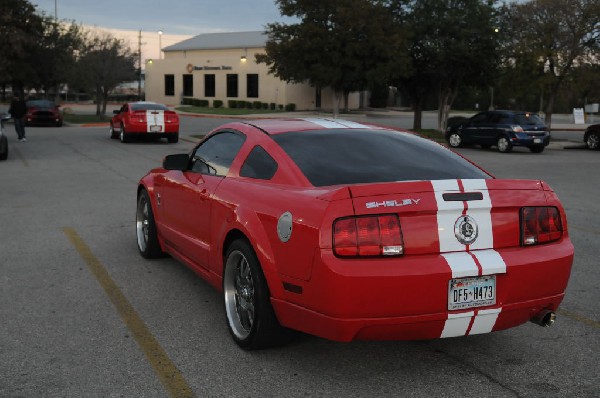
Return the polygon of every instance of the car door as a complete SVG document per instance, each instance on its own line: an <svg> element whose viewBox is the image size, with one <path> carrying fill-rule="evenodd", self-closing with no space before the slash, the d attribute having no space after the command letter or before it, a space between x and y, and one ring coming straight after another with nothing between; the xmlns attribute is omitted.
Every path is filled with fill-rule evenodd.
<svg viewBox="0 0 600 398"><path fill-rule="evenodd" d="M485 130L486 125L488 118L487 112L483 112L478 114L469 119L469 121L463 126L462 133L463 144L479 144L482 135Z"/></svg>
<svg viewBox="0 0 600 398"><path fill-rule="evenodd" d="M214 195L219 185L227 175L230 167L245 140L245 136L241 133L232 131L222 131L213 135L199 145L192 153L188 169L184 171L169 171L160 187L160 211L164 224L163 235L169 245L182 255L198 265L207 268L211 245L215 243L211 239L210 233L211 211L215 200Z"/></svg>

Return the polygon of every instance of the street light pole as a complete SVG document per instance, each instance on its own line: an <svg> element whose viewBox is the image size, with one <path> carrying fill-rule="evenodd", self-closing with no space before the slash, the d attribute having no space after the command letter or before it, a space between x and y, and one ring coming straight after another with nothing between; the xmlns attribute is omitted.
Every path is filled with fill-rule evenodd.
<svg viewBox="0 0 600 398"><path fill-rule="evenodd" d="M162 39L163 31L161 30L158 31L159 39L159 59L162 59Z"/></svg>

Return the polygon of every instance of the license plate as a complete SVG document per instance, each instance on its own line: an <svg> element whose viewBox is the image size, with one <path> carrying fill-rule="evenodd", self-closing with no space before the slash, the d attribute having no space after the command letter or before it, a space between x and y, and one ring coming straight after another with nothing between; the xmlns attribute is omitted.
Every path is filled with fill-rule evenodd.
<svg viewBox="0 0 600 398"><path fill-rule="evenodd" d="M493 305L496 303L496 278L493 274L488 276L452 279L449 281L448 300L448 310L454 310Z"/></svg>
<svg viewBox="0 0 600 398"><path fill-rule="evenodd" d="M162 126L158 125L152 125L151 127L150 125L149 131L152 132L161 132L162 130Z"/></svg>
<svg viewBox="0 0 600 398"><path fill-rule="evenodd" d="M541 139L537 138L536 138L532 141L535 143L541 143L542 141Z"/></svg>

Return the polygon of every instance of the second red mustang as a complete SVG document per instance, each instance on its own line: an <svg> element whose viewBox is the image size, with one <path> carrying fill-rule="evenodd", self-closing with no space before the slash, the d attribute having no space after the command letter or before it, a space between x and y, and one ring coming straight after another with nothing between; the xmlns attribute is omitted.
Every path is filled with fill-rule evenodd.
<svg viewBox="0 0 600 398"><path fill-rule="evenodd" d="M169 143L177 143L179 138L179 117L176 112L170 110L165 105L152 102L133 102L131 103L126 103L118 110L114 110L114 115L111 120L109 129L111 138L119 138L123 143L128 142L135 138L167 138Z"/></svg>

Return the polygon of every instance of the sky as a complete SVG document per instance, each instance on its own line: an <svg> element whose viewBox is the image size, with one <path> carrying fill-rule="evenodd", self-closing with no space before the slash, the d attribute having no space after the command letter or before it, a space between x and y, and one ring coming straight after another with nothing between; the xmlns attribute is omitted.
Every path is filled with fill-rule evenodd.
<svg viewBox="0 0 600 398"><path fill-rule="evenodd" d="M51 17L55 17L55 5L59 20L73 21L86 27L100 29L125 40L137 52L138 32L142 30L142 53L144 59L154 59L159 58L159 31L163 32L160 42L163 48L202 33L246 31L264 30L266 24L273 22L286 22L291 21L281 16L274 0L165 0L158 1L136 0L29 0L39 11Z"/></svg>

